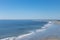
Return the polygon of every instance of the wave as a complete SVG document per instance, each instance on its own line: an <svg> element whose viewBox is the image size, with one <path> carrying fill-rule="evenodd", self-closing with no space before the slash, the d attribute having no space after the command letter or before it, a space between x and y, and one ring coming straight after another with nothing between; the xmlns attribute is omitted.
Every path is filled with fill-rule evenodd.
<svg viewBox="0 0 60 40"><path fill-rule="evenodd" d="M51 27L49 26L53 24L50 20L48 23L44 25L41 29L37 29L36 32L41 32L45 30L47 30L48 27Z"/></svg>
<svg viewBox="0 0 60 40"><path fill-rule="evenodd" d="M21 35L15 37L11 37L0 39L1 40L30 40L28 39L32 38L32 36L36 35L36 34L44 31L48 29L47 28L51 25L52 25L52 22L50 21L49 20L48 24L44 25L41 29L38 29L34 31L30 31L30 33Z"/></svg>

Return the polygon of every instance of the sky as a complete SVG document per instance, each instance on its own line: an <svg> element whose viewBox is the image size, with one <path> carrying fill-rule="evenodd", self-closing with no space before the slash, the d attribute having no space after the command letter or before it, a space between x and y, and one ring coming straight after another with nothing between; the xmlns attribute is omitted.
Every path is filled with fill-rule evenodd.
<svg viewBox="0 0 60 40"><path fill-rule="evenodd" d="M60 19L60 0L0 0L0 19Z"/></svg>

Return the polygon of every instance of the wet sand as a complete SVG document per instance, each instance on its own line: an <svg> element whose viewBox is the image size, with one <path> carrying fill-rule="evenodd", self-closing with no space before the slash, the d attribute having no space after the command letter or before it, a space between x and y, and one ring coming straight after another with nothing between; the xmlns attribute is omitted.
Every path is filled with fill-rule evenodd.
<svg viewBox="0 0 60 40"><path fill-rule="evenodd" d="M54 24L46 30L44 32L38 33L36 33L38 34L29 39L32 40L60 40L60 24L56 24L58 23ZM33 37L34 37L34 38L33 39Z"/></svg>
<svg viewBox="0 0 60 40"><path fill-rule="evenodd" d="M60 40L60 22L55 22L57 23L53 25L45 31L45 35L42 36L44 37L40 40Z"/></svg>

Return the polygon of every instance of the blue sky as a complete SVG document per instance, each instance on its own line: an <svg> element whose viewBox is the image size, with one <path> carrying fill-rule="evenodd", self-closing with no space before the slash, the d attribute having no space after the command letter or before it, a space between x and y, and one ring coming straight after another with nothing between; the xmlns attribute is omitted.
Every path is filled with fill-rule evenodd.
<svg viewBox="0 0 60 40"><path fill-rule="evenodd" d="M0 0L0 19L60 19L60 0Z"/></svg>

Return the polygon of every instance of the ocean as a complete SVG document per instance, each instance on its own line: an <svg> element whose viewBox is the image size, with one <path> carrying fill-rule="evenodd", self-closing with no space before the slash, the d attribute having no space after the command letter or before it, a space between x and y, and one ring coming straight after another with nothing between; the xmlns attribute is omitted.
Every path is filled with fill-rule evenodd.
<svg viewBox="0 0 60 40"><path fill-rule="evenodd" d="M0 40L17 40L15 39L19 40L17 39L23 40L20 38L24 37L29 36L33 33L39 32L42 31L41 29L43 28L43 31L44 29L45 31L44 27L45 28L47 28L43 26L47 26L48 23L49 25L49 21L45 21L39 20L41 21L35 20L0 20Z"/></svg>

